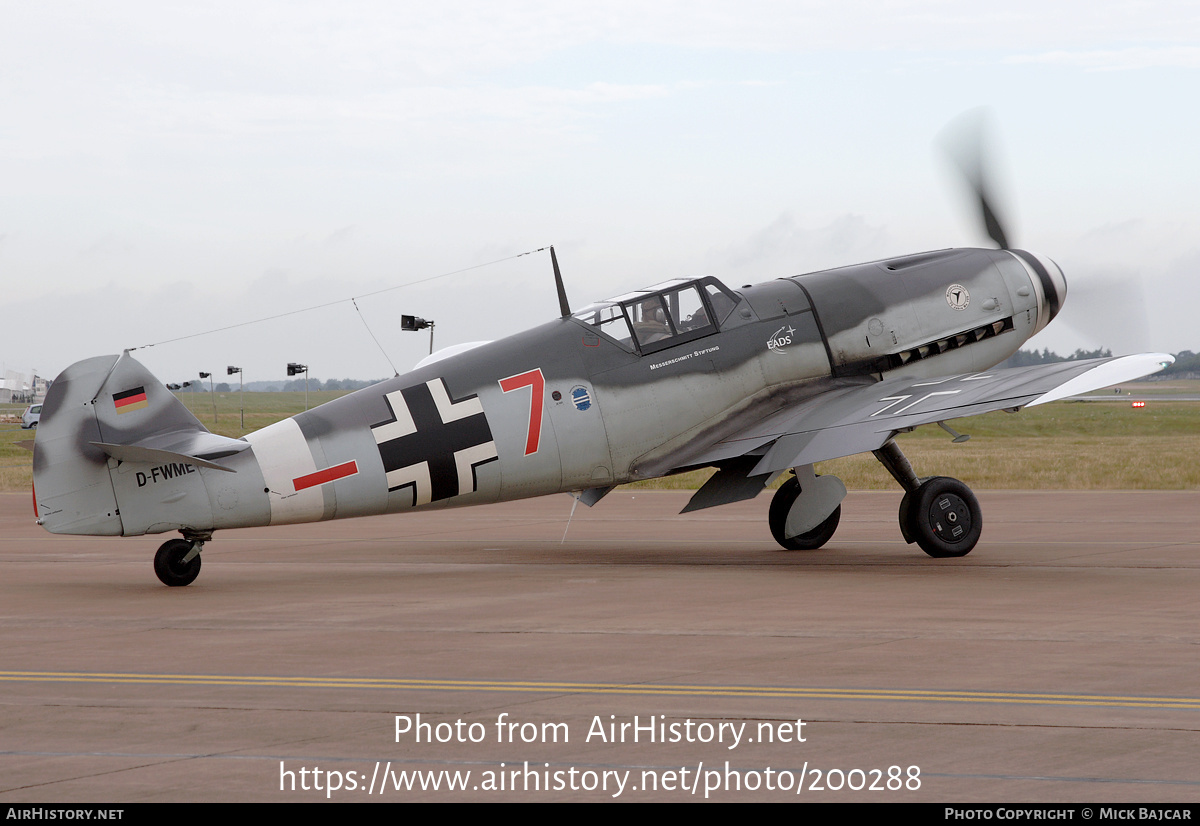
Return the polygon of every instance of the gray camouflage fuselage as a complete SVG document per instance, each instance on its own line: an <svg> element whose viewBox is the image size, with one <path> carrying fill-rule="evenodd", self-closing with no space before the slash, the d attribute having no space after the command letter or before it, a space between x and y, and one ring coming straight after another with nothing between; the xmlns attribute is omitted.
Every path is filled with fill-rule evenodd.
<svg viewBox="0 0 1200 826"><path fill-rule="evenodd" d="M1065 283L1055 265L1022 252L970 249L935 252L786 278L731 291L729 308L717 309L715 281L694 282L711 291L688 333L678 319L653 345L632 318L634 306L660 294L648 292L590 309L437 361L247 435L246 445L180 452L181 433L199 446L203 428L135 359L111 356L80 362L62 373L46 402L35 452L35 491L39 521L57 533L135 535L185 529L193 532L495 502L563 492L599 489L711 463L702 450L785 407L833 390L892 378L973 373L999 364L1052 319L1065 295ZM633 334L626 343L610 335L597 319L619 315L624 306Z"/></svg>

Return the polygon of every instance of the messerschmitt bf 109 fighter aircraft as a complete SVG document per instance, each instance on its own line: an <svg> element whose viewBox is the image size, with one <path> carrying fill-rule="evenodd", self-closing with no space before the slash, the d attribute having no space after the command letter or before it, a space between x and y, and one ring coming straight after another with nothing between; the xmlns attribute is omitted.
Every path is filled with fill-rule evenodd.
<svg viewBox="0 0 1200 826"><path fill-rule="evenodd" d="M1067 295L1065 276L1049 258L1010 247L978 178L975 195L997 249L948 249L789 277L734 289L711 277L675 279L571 312L553 255L561 318L502 340L435 354L409 372L234 440L211 433L129 352L78 361L57 378L44 403L34 454L34 500L38 523L53 533L124 536L179 531L155 554L154 571L167 586L188 585L199 575L202 547L221 529L334 519L419 509L464 506L568 492L592 506L616 485L710 466L718 470L690 499L685 512L752 498L780 474L792 474L773 496L767 518L772 535L786 550L816 549L831 539L838 525L845 486L834 476L814 474L815 463L871 451L905 491L898 515L902 536L934 557L961 557L974 549L982 528L981 508L968 486L953 478L918 476L893 439L916 426L1002 409L1012 411L1147 375L1174 360L1163 353L994 370L1056 316Z"/></svg>

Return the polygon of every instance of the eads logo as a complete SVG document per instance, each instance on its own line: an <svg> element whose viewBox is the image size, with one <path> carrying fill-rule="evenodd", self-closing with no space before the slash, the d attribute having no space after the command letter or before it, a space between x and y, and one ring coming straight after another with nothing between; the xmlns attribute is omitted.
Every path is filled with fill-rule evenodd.
<svg viewBox="0 0 1200 826"><path fill-rule="evenodd" d="M792 343L792 337L796 331L791 326L785 326L776 331L768 341L767 346L771 352L782 354L784 347Z"/></svg>

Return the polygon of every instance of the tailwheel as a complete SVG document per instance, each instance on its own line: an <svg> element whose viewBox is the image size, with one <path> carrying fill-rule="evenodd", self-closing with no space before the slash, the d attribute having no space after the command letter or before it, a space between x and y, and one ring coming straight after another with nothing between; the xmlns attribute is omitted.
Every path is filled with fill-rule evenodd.
<svg viewBox="0 0 1200 826"><path fill-rule="evenodd" d="M201 568L201 560L199 550L201 542L184 539L172 539L162 544L156 553L154 561L154 570L160 581L166 585L174 587L190 585L197 577Z"/></svg>
<svg viewBox="0 0 1200 826"><path fill-rule="evenodd" d="M810 531L788 538L785 533L785 525L788 515L801 492L801 487L797 478L791 477L776 492L771 503L768 516L769 526L775 540L786 550L814 550L820 548L832 538L840 521L840 503L836 508L820 525Z"/></svg>
<svg viewBox="0 0 1200 826"><path fill-rule="evenodd" d="M948 477L934 477L924 481L920 486L906 494L900 510L901 526L907 540L914 541L931 557L944 558L966 556L974 547L981 536L982 518L979 502L968 486L959 480Z"/></svg>

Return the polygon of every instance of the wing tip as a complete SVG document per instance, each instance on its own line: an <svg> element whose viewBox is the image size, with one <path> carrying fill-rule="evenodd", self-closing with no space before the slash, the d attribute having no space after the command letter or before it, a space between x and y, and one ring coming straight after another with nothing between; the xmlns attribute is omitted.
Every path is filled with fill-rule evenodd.
<svg viewBox="0 0 1200 826"><path fill-rule="evenodd" d="M1175 359L1172 355L1165 353L1141 353L1112 358L1101 362L1030 402L1026 406L1031 407L1101 389L1125 382L1132 381L1157 372L1174 363Z"/></svg>

